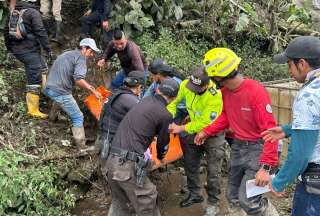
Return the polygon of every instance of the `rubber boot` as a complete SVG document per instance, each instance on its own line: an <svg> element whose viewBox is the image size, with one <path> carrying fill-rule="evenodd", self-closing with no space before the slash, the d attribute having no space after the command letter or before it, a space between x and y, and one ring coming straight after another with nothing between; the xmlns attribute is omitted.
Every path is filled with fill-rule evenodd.
<svg viewBox="0 0 320 216"><path fill-rule="evenodd" d="M51 41L56 42L60 44L64 43L63 42L64 37L62 31L62 21L56 21L56 30L55 35L51 40Z"/></svg>
<svg viewBox="0 0 320 216"><path fill-rule="evenodd" d="M39 111L39 104L40 96L38 94L31 92L27 92L26 98L28 110L28 114L34 117L41 118L43 119L48 118L48 115L43 113Z"/></svg>
<svg viewBox="0 0 320 216"><path fill-rule="evenodd" d="M57 102L53 102L51 108L51 109L49 113L49 120L54 122L58 119L58 115L59 109L60 108Z"/></svg>
<svg viewBox="0 0 320 216"><path fill-rule="evenodd" d="M72 132L74 141L77 146L80 150L86 149L87 147L85 143L86 143L85 132L84 127L72 127Z"/></svg>
<svg viewBox="0 0 320 216"><path fill-rule="evenodd" d="M43 71L41 75L42 77L41 91L43 92L45 88L47 80L47 76L48 74L47 70L45 71Z"/></svg>

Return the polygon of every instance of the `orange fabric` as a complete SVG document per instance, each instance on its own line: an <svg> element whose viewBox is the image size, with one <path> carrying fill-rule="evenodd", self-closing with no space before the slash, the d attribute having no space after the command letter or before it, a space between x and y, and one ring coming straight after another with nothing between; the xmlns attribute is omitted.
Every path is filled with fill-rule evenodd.
<svg viewBox="0 0 320 216"><path fill-rule="evenodd" d="M163 160L165 165L166 164L167 164L175 161L179 159L183 156L183 153L181 148L180 139L178 135L170 134L170 140L169 147L168 151ZM157 158L157 152L156 145L156 141L155 141L151 143L150 148L152 159L155 164L152 169L156 169L160 167L160 162Z"/></svg>
<svg viewBox="0 0 320 216"><path fill-rule="evenodd" d="M111 94L111 92L107 90L102 86L100 86L96 89L102 96L102 101L98 100L95 96L94 94L89 95L84 101L84 102L90 111L96 118L98 120L99 120L101 111L102 111L103 104Z"/></svg>

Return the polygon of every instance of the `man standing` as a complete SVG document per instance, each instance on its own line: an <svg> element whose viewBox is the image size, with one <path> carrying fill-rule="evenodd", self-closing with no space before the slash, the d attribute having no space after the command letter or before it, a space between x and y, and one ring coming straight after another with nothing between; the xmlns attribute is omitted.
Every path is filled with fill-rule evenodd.
<svg viewBox="0 0 320 216"><path fill-rule="evenodd" d="M151 182L147 176L147 170L149 166L148 160L144 160L144 153L147 149L155 136L157 135L157 156L159 160L163 159L168 149L169 139L168 127L172 120L172 117L165 106L176 97L179 87L176 81L172 79L167 79L161 83L157 91L158 94L145 98L130 110L121 122L112 143L110 150L110 154L107 160L107 174L108 182L111 188L113 209L117 215L131 215L129 206L132 206L135 212L134 215L158 216L160 213L157 203L157 193L156 186Z"/></svg>
<svg viewBox="0 0 320 216"><path fill-rule="evenodd" d="M277 155L277 142L261 142L261 132L276 125L275 121L272 115L272 111L268 94L264 88L259 82L249 79L245 79L238 73L238 66L241 60L232 50L225 48L214 48L206 53L203 61L209 76L216 81L218 85L222 86L223 108L222 114L213 123L202 130L195 138L195 143L200 146L207 138L227 129L231 129L233 133L233 141L231 148L230 169L228 182L227 197L232 209L233 213L240 216L244 212L237 206L240 206L248 215L271 216L277 216L278 214L272 204L265 198L260 195L251 198L247 198L246 193L246 181L256 178L256 185L263 186L270 182L270 169L278 164Z"/></svg>
<svg viewBox="0 0 320 216"><path fill-rule="evenodd" d="M145 77L145 82L147 77L146 64L145 59L139 47L134 42L127 39L123 32L119 30L114 31L113 39L107 46L102 59L98 61L98 66L103 67L110 58L117 54L121 64L122 70L118 71L116 77L112 80L111 85L111 89L115 89L119 88L122 84L124 79L130 71L134 70L143 72Z"/></svg>
<svg viewBox="0 0 320 216"><path fill-rule="evenodd" d="M24 64L27 81L26 90L27 92L26 99L28 110L28 114L34 117L47 118L47 115L39 111L39 104L41 84L43 85L42 73L47 74L47 66L41 55L41 46L47 52L50 59L52 58L52 53L48 39L48 36L42 22L40 13L31 5L25 2L17 1L15 5L14 1L10 3L12 17L14 16L12 12L19 12L15 20L11 19L8 19L8 25L6 25L4 34L5 42L8 52L12 53L16 58ZM22 18L22 24L18 25L16 20Z"/></svg>
<svg viewBox="0 0 320 216"><path fill-rule="evenodd" d="M43 22L44 22L48 32L52 33L53 37L51 39L52 41L62 43L63 38L62 27L62 21L61 12L62 0L40 0L40 11L42 14L43 18ZM55 25L52 25L51 22L52 14L55 21Z"/></svg>
<svg viewBox="0 0 320 216"><path fill-rule="evenodd" d="M290 42L284 53L278 55L274 57L274 63L283 64L287 63L289 72L293 79L300 83L304 83L302 88L295 97L293 107L293 124L272 128L262 133L266 141L272 141L286 137L292 137L285 162L273 180L270 186L275 195L282 197L284 189L295 180L298 176L302 177L296 187L293 203L292 216L315 216L319 215L320 209L320 138L319 134L320 126L320 40L312 36L301 36Z"/></svg>
<svg viewBox="0 0 320 216"><path fill-rule="evenodd" d="M195 203L199 203L203 201L203 198L200 193L200 176L199 172L201 155L205 152L207 161L207 169L208 173L207 178L207 183L208 205L205 214L207 216L216 215L219 210L218 204L220 191L220 181L219 177L221 173L221 165L224 152L224 134L221 133L207 140L203 146L198 146L194 144L194 140L195 134L199 132L205 127L212 123L220 114L222 110L222 98L220 90L216 89L214 84L209 78L203 68L198 68L191 76L189 79L183 81L180 85L178 96L173 102L168 105L168 109L174 117L176 115L177 107L182 100L185 100L187 110L190 118L190 122L186 124L181 125L173 124L169 126L172 133L179 134L183 132L187 132L187 136L182 136L181 139L184 158L184 166L187 178L187 183L189 194L187 198L183 200L180 204L181 207L187 207Z"/></svg>
<svg viewBox="0 0 320 216"><path fill-rule="evenodd" d="M92 93L98 98L100 99L101 97L100 93L96 91L94 87L89 84L85 81L85 78L87 71L86 59L94 57L94 52L100 52L100 50L98 49L94 40L89 38L87 38L80 41L80 49L65 52L58 57L54 62L50 70L47 83L45 88L44 93L60 106L68 115L72 121L72 131L74 140L76 144L79 148L86 148L85 142L86 143L85 133L83 125L83 115L76 102L72 95L72 91L75 84L87 90Z"/></svg>
<svg viewBox="0 0 320 216"><path fill-rule="evenodd" d="M80 39L84 38L91 37L91 32L92 26L96 26L96 24L98 24L103 28L104 44L107 45L112 39L112 33L109 28L109 20L111 16L112 4L111 0L93 0L91 5L91 9L87 11L81 19L81 26Z"/></svg>

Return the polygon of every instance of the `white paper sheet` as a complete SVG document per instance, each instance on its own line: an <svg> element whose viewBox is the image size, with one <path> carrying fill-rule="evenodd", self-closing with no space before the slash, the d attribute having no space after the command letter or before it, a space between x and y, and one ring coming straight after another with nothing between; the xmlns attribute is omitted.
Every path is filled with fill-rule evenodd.
<svg viewBox="0 0 320 216"><path fill-rule="evenodd" d="M255 179L251 179L253 180L248 180L246 183L246 192L247 198L250 198L261 194L266 193L270 191L269 186L267 185L263 187L257 186L255 184ZM271 178L272 180L274 177L274 175L272 175Z"/></svg>

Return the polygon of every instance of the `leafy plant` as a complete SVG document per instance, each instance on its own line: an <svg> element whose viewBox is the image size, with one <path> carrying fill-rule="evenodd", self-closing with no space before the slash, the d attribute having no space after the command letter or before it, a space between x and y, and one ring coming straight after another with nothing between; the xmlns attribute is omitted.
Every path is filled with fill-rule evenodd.
<svg viewBox="0 0 320 216"><path fill-rule="evenodd" d="M45 166L35 166L31 165L27 167L24 164L31 162L25 157L8 150L1 150L0 155L0 186L2 190L0 194L0 215L53 215L69 215L68 209L74 206L75 202L74 198L66 188L63 181L59 180L58 175L53 165Z"/></svg>

